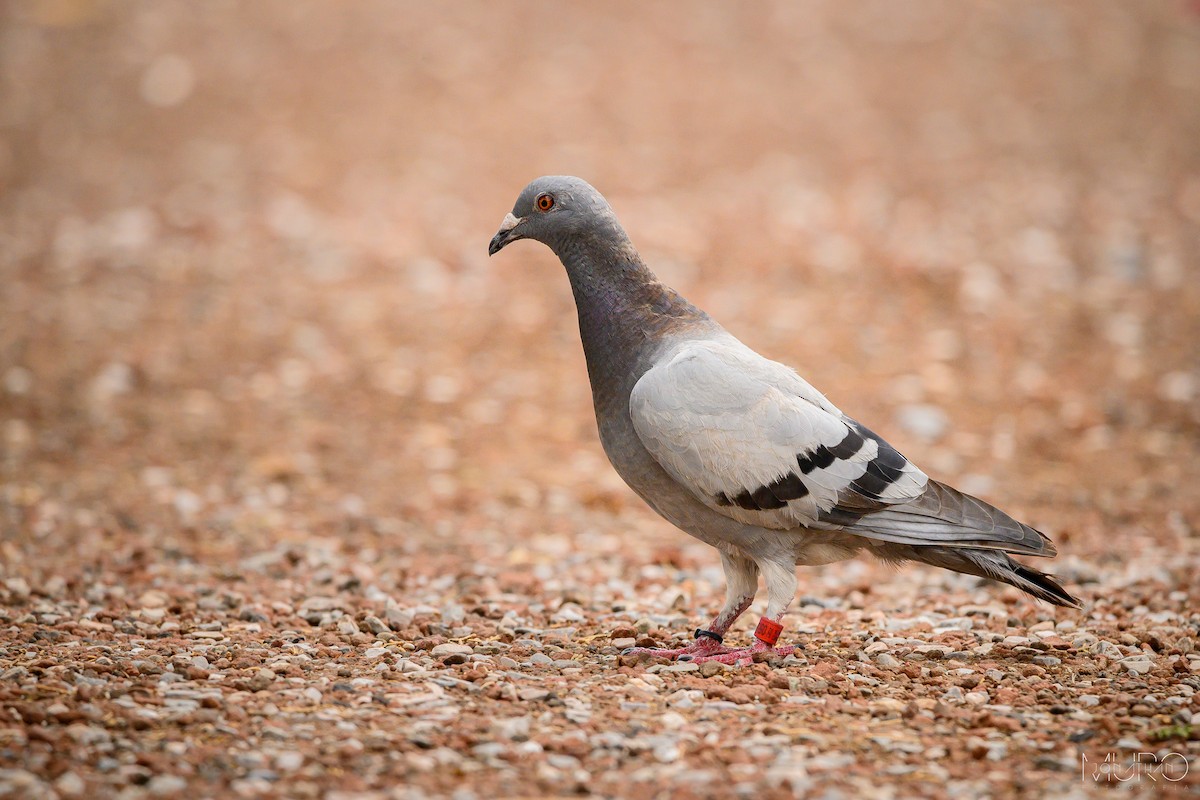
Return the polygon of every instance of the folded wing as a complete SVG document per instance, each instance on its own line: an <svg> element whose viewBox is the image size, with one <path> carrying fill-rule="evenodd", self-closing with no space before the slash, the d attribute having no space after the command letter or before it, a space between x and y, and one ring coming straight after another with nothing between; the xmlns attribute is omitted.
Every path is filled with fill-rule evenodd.
<svg viewBox="0 0 1200 800"><path fill-rule="evenodd" d="M658 464L707 506L738 521L778 530L800 528L843 529L872 539L915 545L950 545L1043 555L1053 554L1045 537L981 501L933 481L875 433L846 416L790 368L756 354L732 337L687 343L642 376L632 391L629 408L637 435Z"/></svg>

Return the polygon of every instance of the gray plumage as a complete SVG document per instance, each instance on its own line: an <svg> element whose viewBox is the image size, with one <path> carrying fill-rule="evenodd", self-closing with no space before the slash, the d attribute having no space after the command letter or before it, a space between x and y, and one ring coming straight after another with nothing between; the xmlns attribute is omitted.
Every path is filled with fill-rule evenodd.
<svg viewBox="0 0 1200 800"><path fill-rule="evenodd" d="M767 581L769 618L781 617L796 589L794 565L829 563L866 550L888 561L913 560L1009 583L1053 604L1079 605L1055 580L1011 559L1006 553L1052 557L1056 549L1045 536L984 502L931 479L877 435L849 417L791 369L754 352L654 276L641 259L606 200L586 182L573 177L543 177L527 185L491 243L492 255L512 241L528 237L548 245L564 264L574 293L602 446L617 472L653 509L682 530L720 549L730 586L727 603L717 621L725 625L750 603L760 570Z"/></svg>

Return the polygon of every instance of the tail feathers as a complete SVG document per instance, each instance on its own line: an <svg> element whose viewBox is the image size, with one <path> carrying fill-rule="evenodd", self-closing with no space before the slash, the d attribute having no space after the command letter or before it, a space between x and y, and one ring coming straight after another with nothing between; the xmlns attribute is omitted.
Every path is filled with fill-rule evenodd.
<svg viewBox="0 0 1200 800"><path fill-rule="evenodd" d="M987 503L931 479L924 494L909 503L894 506L866 515L847 524L845 530L870 539L904 545L950 548L972 548L1044 557L1054 556L1057 552L1053 543L1041 532L1021 523Z"/></svg>
<svg viewBox="0 0 1200 800"><path fill-rule="evenodd" d="M1065 590L1054 577L1023 565L1010 558L1008 560L1012 565L1016 579L1009 582L1038 598L1056 605L1079 609L1081 605L1080 601Z"/></svg>
<svg viewBox="0 0 1200 800"><path fill-rule="evenodd" d="M1000 581L1014 586L1044 601L1060 606L1080 608L1080 601L1072 596L1051 576L1019 563L1004 553L996 550L989 550L941 547L914 547L905 549L910 551L909 558L962 573Z"/></svg>

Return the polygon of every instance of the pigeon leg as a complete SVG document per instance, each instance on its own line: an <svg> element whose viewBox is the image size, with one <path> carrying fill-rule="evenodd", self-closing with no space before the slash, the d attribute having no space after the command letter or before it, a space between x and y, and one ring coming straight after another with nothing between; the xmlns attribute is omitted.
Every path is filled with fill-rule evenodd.
<svg viewBox="0 0 1200 800"><path fill-rule="evenodd" d="M627 648L622 655L633 655L644 654L662 658L687 660L730 652L722 643L724 635L736 620L751 604L757 591L759 566L752 560L740 555L720 550L721 558L727 582L727 593L725 605L707 629L697 629L694 643L682 648L672 649L650 648Z"/></svg>
<svg viewBox="0 0 1200 800"><path fill-rule="evenodd" d="M787 656L796 649L791 645L777 646L779 635L783 631L782 618L793 600L797 585L794 564L765 561L759 565L764 575L768 593L768 606L754 633L754 643L749 647L734 649L723 649L724 652L698 653L689 659L698 663L713 661L726 664L747 664L753 662L757 655L762 654L766 658Z"/></svg>

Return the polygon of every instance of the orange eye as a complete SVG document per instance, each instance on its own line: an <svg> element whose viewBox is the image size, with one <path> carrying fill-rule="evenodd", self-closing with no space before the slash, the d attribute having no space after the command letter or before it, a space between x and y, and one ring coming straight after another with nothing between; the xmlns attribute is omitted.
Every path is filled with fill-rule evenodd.
<svg viewBox="0 0 1200 800"><path fill-rule="evenodd" d="M542 194L536 198L536 207L541 211L545 212L550 210L554 205L554 198L548 194Z"/></svg>

